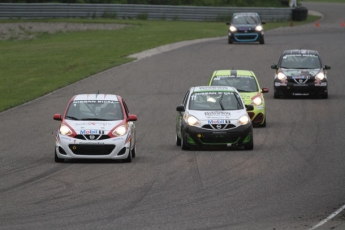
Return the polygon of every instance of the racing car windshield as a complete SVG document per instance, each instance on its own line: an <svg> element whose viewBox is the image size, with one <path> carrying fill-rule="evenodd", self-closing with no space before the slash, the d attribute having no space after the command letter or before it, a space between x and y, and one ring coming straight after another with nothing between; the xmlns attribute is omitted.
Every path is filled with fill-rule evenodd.
<svg viewBox="0 0 345 230"><path fill-rule="evenodd" d="M71 102L67 111L65 118L72 120L108 120L106 121L113 120L123 120L123 114L121 105L118 101L96 100L77 100L72 102Z"/></svg>
<svg viewBox="0 0 345 230"><path fill-rule="evenodd" d="M253 76L239 76L235 77L229 76L218 76L214 78L213 79L211 85L214 86L230 86L234 87L240 92L258 92L258 87L256 82Z"/></svg>
<svg viewBox="0 0 345 230"><path fill-rule="evenodd" d="M320 69L321 67L321 62L318 56L317 55L303 54L296 54L294 55L286 55L282 57L280 66L282 67L280 68L293 69Z"/></svg>
<svg viewBox="0 0 345 230"><path fill-rule="evenodd" d="M241 15L237 15L233 17L232 24L255 24L255 25L259 23L260 21L259 17L255 16L242 15L240 16Z"/></svg>
<svg viewBox="0 0 345 230"><path fill-rule="evenodd" d="M190 110L197 110L201 111L210 110L214 111L217 110L236 110L243 109L243 105L237 92L222 92L216 91L214 92L195 92L190 96L189 107Z"/></svg>

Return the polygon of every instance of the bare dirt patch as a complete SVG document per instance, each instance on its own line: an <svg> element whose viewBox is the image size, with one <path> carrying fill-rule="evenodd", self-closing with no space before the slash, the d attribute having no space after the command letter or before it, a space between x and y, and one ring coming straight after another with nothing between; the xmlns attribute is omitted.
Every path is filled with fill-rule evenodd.
<svg viewBox="0 0 345 230"><path fill-rule="evenodd" d="M42 23L28 22L26 23L0 23L0 40L6 40L10 39L19 40L26 40L35 39L38 34L43 33L48 33L53 34L59 32L75 31L96 30L114 30L122 28L127 25L115 24L106 24L84 23Z"/></svg>

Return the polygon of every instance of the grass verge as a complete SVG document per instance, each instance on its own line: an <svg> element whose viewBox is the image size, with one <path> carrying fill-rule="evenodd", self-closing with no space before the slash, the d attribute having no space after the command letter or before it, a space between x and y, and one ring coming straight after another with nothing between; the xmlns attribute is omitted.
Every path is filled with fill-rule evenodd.
<svg viewBox="0 0 345 230"><path fill-rule="evenodd" d="M18 40L15 36L8 40L0 41L0 112L24 103L102 71L131 61L128 55L136 53L159 46L186 40L224 36L227 34L227 28L224 22L196 22L174 21L125 20L103 19L67 19L65 20L45 20L41 22L108 23L125 24L129 25L119 30L97 31L59 32L55 34L43 33L35 34L36 39ZM290 25L290 22L275 22L265 24L265 30ZM308 15L307 21L299 22L294 22L294 26L318 20L318 17ZM27 22L23 20L9 21L0 20L0 23L17 22Z"/></svg>

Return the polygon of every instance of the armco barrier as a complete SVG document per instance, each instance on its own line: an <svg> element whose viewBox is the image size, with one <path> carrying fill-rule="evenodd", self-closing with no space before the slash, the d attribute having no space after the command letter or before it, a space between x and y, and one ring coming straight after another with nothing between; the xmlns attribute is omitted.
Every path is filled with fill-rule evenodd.
<svg viewBox="0 0 345 230"><path fill-rule="evenodd" d="M60 4L26 3L0 3L0 19L32 19L55 18L100 18L100 17L133 19L138 18L151 20L154 19L177 20L188 21L227 21L234 12L257 12L263 21L287 21L291 19L292 13L292 8L285 7L281 8L242 7L213 7L179 6L153 5L116 4L72 4L64 3Z"/></svg>

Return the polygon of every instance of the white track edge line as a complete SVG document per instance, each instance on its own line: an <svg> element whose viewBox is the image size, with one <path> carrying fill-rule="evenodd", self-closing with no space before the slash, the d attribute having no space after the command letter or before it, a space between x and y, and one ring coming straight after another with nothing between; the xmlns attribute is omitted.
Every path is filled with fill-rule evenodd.
<svg viewBox="0 0 345 230"><path fill-rule="evenodd" d="M326 223L327 222L332 219L341 212L345 209L345 205L344 205L341 207L333 213L323 220L319 222L319 223L315 225L311 228L308 230L314 230L319 227Z"/></svg>

